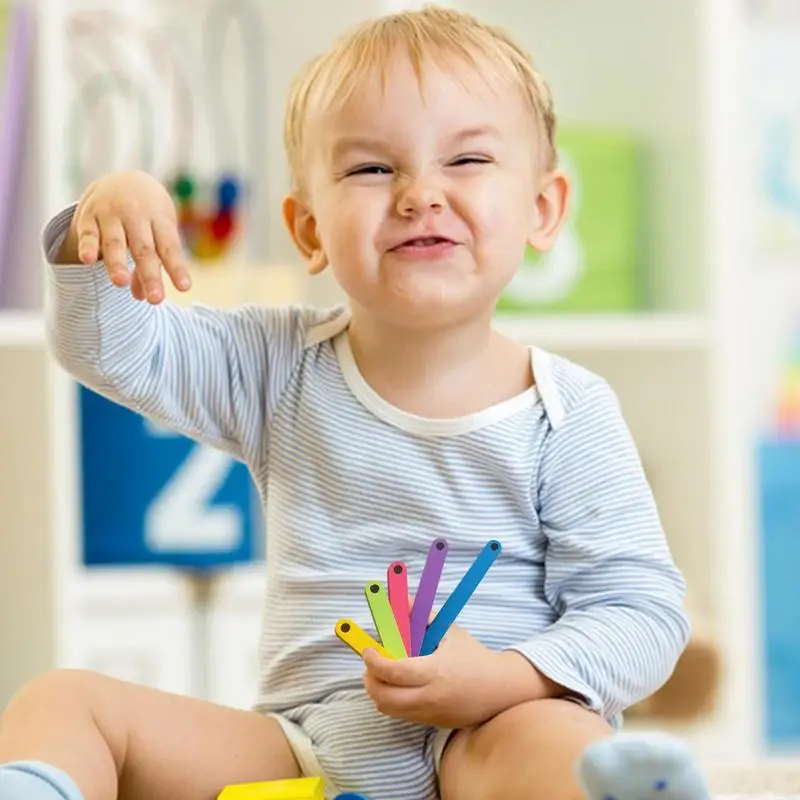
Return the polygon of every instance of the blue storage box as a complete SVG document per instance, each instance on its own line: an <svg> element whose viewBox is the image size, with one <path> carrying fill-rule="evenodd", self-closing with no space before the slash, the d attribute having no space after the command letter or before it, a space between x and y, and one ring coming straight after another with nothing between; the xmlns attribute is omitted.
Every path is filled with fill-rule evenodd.
<svg viewBox="0 0 800 800"><path fill-rule="evenodd" d="M82 479L83 531L83 560L86 565L136 565L157 564L195 569L209 569L261 559L264 553L262 515L258 494L247 467L227 455L157 427L138 415L87 389L80 388L80 448Z"/></svg>
<svg viewBox="0 0 800 800"><path fill-rule="evenodd" d="M768 745L774 749L787 750L800 748L800 440L771 439L759 444L761 555L762 629L765 729Z"/></svg>

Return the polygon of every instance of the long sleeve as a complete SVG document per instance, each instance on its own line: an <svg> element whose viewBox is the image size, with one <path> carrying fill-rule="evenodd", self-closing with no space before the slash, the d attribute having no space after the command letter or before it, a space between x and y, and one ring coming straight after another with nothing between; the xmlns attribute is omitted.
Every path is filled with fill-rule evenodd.
<svg viewBox="0 0 800 800"><path fill-rule="evenodd" d="M659 518L658 512L635 446L613 392L605 382L595 377L568 409L559 427L549 432L538 476L538 513L547 542L544 587L547 600L560 616L550 628L516 648L540 671L581 698L587 705L609 719L655 691L668 679L689 638L689 624L684 608L685 583L674 563Z"/></svg>
<svg viewBox="0 0 800 800"><path fill-rule="evenodd" d="M74 211L70 207L50 221L42 237L48 264L47 330L51 349L58 363L79 382L110 399L187 436L223 450L244 461L257 464L265 455L269 418L303 350L303 327L298 310L247 305L231 311L197 306L181 307L167 301L157 306L135 300L128 289L113 286L102 263L92 266L53 265Z"/></svg>

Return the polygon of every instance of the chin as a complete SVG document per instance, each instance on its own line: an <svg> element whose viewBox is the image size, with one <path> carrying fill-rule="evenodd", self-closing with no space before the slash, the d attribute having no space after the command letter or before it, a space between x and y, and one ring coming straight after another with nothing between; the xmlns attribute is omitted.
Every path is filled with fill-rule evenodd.
<svg viewBox="0 0 800 800"><path fill-rule="evenodd" d="M494 306L493 299L464 292L422 292L418 291L393 298L391 305L392 315L398 323L411 323L416 327L426 327L435 328L463 322L469 319L481 316L489 316Z"/></svg>

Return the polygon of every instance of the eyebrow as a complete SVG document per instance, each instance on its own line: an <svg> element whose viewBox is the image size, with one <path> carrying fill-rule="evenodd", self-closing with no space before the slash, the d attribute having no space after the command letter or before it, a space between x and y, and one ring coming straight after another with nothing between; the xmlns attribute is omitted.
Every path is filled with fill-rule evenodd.
<svg viewBox="0 0 800 800"><path fill-rule="evenodd" d="M332 158L335 160L352 151L385 152L387 149L386 144L382 139L360 136L342 137L336 141L332 150Z"/></svg>
<svg viewBox="0 0 800 800"><path fill-rule="evenodd" d="M449 139L450 144L457 144L474 139L483 138L493 138L497 139L502 138L499 130L495 127L491 125L484 125L465 129L458 132Z"/></svg>
<svg viewBox="0 0 800 800"><path fill-rule="evenodd" d="M363 136L347 136L339 139L335 142L332 151L332 157L334 161L353 151L364 151L376 153L385 153L392 148L383 140L379 138ZM502 138L499 130L491 125L485 125L467 128L459 131L448 138L447 143L450 146L456 145L479 138L491 138L498 139Z"/></svg>

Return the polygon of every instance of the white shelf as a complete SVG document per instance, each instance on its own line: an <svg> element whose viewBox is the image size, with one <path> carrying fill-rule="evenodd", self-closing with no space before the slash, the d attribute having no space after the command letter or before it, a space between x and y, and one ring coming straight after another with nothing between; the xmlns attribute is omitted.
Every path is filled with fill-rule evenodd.
<svg viewBox="0 0 800 800"><path fill-rule="evenodd" d="M504 334L527 345L538 345L554 349L565 348L585 350L639 350L696 349L705 347L709 341L706 323L702 317L690 315L648 314L617 315L566 314L555 316L497 316L494 326Z"/></svg>
<svg viewBox="0 0 800 800"><path fill-rule="evenodd" d="M0 310L0 347L15 347L45 344L45 327L42 313L34 311L8 311Z"/></svg>
<svg viewBox="0 0 800 800"><path fill-rule="evenodd" d="M163 602L188 602L191 596L191 586L188 577L179 571L161 567L142 566L138 567L80 567L76 569L74 587L77 599L88 604L114 602L129 603L134 602L149 604Z"/></svg>
<svg viewBox="0 0 800 800"><path fill-rule="evenodd" d="M708 331L704 318L694 315L651 313L638 313L627 315L571 314L538 316L498 315L495 320L495 327L504 334L527 345L535 344L550 348L565 348L585 350L637 350L700 349L708 344ZM14 347L46 344L43 313L37 311L0 311L0 347Z"/></svg>
<svg viewBox="0 0 800 800"><path fill-rule="evenodd" d="M555 316L533 316L529 317L499 315L495 321L495 327L504 334L527 345L538 345L554 349L565 348L585 350L639 350L700 349L708 344L708 333L703 318L691 315L645 314L619 315L566 314ZM15 311L1 311L0 316L0 347L42 346L46 343L45 324L41 312Z"/></svg>

